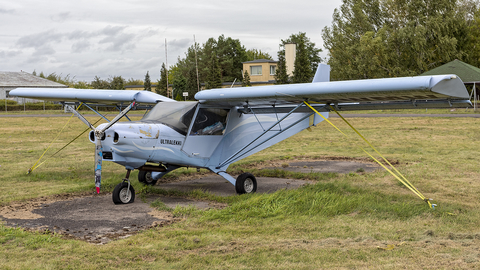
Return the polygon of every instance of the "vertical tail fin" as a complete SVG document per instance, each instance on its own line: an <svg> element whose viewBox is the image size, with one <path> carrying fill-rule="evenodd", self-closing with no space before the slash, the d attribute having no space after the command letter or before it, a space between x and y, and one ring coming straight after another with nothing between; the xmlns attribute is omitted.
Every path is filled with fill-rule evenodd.
<svg viewBox="0 0 480 270"><path fill-rule="evenodd" d="M318 66L318 67L313 80L312 83L321 82L329 82L330 80L330 66L325 64L320 63Z"/></svg>

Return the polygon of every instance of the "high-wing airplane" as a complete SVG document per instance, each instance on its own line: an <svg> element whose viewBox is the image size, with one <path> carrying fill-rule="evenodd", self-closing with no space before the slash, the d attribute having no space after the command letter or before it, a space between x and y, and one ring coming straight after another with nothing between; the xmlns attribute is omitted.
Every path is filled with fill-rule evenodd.
<svg viewBox="0 0 480 270"><path fill-rule="evenodd" d="M310 108L307 103L327 118L332 105L337 111L384 109L428 108L463 108L471 106L468 93L462 81L455 75L444 75L344 81L329 82L329 65L320 65L312 83L204 90L197 93L194 102L179 102L148 91L64 89L34 88L20 88L10 91L11 96L68 102L82 102L94 111L93 107L99 104L110 104L131 103L112 120L95 127L76 111L71 109L92 130L89 135L90 141L95 144L95 180L96 192L100 191L102 160L112 161L125 167L127 171L125 179L115 187L112 196L114 204L132 203L135 198L135 192L130 183L129 177L131 170L139 169L138 180L146 185L153 185L166 174L181 167L205 168L221 176L234 185L238 194L255 192L257 188L257 181L251 173L243 173L235 179L226 172L230 164L269 147L309 127L319 124L323 119ZM139 121L117 122L139 104L148 105L154 107Z"/></svg>

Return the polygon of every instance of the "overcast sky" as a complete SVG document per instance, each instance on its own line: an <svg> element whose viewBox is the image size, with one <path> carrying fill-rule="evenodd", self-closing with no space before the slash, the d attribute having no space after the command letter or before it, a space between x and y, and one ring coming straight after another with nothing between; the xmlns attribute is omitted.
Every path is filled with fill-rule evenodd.
<svg viewBox="0 0 480 270"><path fill-rule="evenodd" d="M168 56L167 61L169 65L175 64L179 56L183 58L188 47L192 45L194 34L198 43L203 44L210 37L218 38L221 34L239 40L246 49L257 49L267 52L275 58L280 40L288 38L293 33L304 32L318 47L324 49L320 31L326 26L330 26L334 9L340 7L342 0L321 1L317 0L298 0L294 1L274 0L242 0L238 1L222 0L174 0L170 1L158 0L79 0L75 1L59 0L40 1L36 0L0 0L0 71L10 71L43 72L47 75L54 72L63 76L69 74L77 80L91 82L96 75L103 79L120 75L126 79L132 78L143 80L147 70L154 82L159 78L159 70L165 59L165 39L167 40ZM327 55L324 50L322 57Z"/></svg>

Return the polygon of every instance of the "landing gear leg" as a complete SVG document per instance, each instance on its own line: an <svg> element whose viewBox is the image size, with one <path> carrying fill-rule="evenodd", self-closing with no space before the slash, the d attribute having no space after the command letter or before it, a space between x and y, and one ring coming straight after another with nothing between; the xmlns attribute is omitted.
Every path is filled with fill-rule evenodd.
<svg viewBox="0 0 480 270"><path fill-rule="evenodd" d="M129 178L131 170L127 168L127 173L125 178L122 183L118 184L115 188L112 194L112 199L115 204L124 204L133 203L135 198L135 191L133 187L134 186L131 186Z"/></svg>

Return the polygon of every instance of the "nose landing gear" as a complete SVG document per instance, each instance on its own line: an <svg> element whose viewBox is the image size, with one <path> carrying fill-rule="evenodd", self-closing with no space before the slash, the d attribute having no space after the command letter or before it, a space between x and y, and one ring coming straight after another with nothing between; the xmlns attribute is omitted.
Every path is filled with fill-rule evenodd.
<svg viewBox="0 0 480 270"><path fill-rule="evenodd" d="M131 186L129 178L131 170L127 168L127 173L125 178L122 183L118 184L115 188L112 194L112 199L115 204L124 204L133 203L135 198L135 191L133 187L134 186Z"/></svg>

